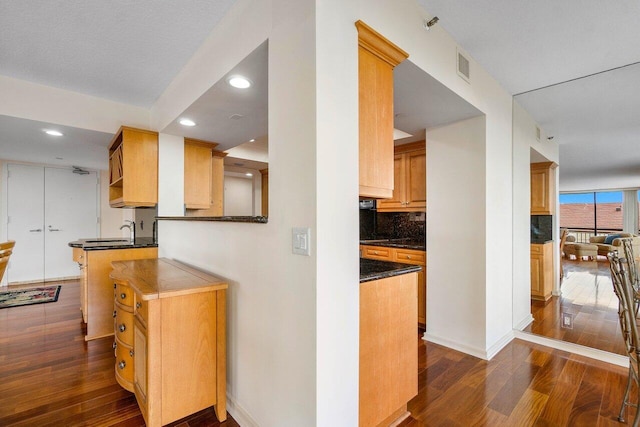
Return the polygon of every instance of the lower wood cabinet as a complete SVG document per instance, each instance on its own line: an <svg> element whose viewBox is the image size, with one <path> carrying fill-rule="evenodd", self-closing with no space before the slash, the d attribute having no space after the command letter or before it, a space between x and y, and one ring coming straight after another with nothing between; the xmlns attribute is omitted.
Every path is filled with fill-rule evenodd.
<svg viewBox="0 0 640 427"><path fill-rule="evenodd" d="M417 293L417 307L418 311L417 320L420 327L426 327L426 297L427 293L426 280L426 252L417 250L377 246L360 245L361 257L364 258L415 265L419 265L423 268L418 272Z"/></svg>
<svg viewBox="0 0 640 427"><path fill-rule="evenodd" d="M151 427L161 426L212 406L220 423L226 419L226 283L218 278L175 261L164 259L113 262L111 277L115 284L116 379L125 389L133 391L147 425Z"/></svg>
<svg viewBox="0 0 640 427"><path fill-rule="evenodd" d="M359 400L359 426L363 427L396 425L395 423L409 415L406 404L418 393L418 377L416 373L418 366L418 358L415 323L416 309L415 303L417 278L415 272L401 275L360 283Z"/></svg>
<svg viewBox="0 0 640 427"><path fill-rule="evenodd" d="M81 287L81 309L84 323L86 323L86 333L85 340L91 340L109 336L114 334L113 319L114 306L113 299L113 283L109 277L112 268L110 263L115 260L123 260L147 258L157 258L158 247L143 247L139 248L96 250L77 248L73 248L73 260L79 263L81 271L80 279Z"/></svg>
<svg viewBox="0 0 640 427"><path fill-rule="evenodd" d="M553 242L549 242L544 244L530 244L531 256L531 299L546 301L551 298L553 285Z"/></svg>

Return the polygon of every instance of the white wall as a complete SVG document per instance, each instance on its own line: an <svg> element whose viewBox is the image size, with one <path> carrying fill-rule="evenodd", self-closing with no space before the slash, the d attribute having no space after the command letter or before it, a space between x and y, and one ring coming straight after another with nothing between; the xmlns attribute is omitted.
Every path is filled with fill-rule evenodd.
<svg viewBox="0 0 640 427"><path fill-rule="evenodd" d="M130 219L125 215L129 209L111 208L109 204L109 171L100 171L100 236L95 237L118 237L123 235L122 231L118 228L123 225L125 219Z"/></svg>
<svg viewBox="0 0 640 427"><path fill-rule="evenodd" d="M486 216L485 175L486 171L485 144L485 117L481 116L427 131L427 267L427 339L444 344L481 357L485 357L486 313Z"/></svg>
<svg viewBox="0 0 640 427"><path fill-rule="evenodd" d="M537 124L529 114L514 99L513 104L513 172L513 232L514 236L513 255L513 322L514 328L521 330L532 321L530 295L530 150L533 149L549 161L559 163L559 148L557 143L548 140L545 131L541 129L540 141L536 136L536 128ZM554 248L555 281L559 281L559 249ZM558 238L557 213L555 218L554 235L557 242ZM554 289L559 289L559 284L555 283ZM556 172L556 187L558 175Z"/></svg>
<svg viewBox="0 0 640 427"><path fill-rule="evenodd" d="M225 174L224 181L224 216L250 216L254 215L254 204L253 189L254 191L253 179L231 176Z"/></svg>
<svg viewBox="0 0 640 427"><path fill-rule="evenodd" d="M154 107L154 123L169 123L176 112L191 102L268 37L269 45L269 136L272 143L269 150L271 215L268 224L162 221L159 225L160 253L198 266L228 279L228 392L230 399L229 411L242 425L283 426L313 425L316 417L316 402L319 397L316 391L316 269L316 245L322 239L316 235L316 163L315 11L313 1L244 1L240 0ZM357 419L357 397L352 383L330 390L341 403L333 409L334 418ZM338 300L357 289L357 238L355 235L349 277L353 282L345 281L343 272L333 271L332 278L335 282L324 284L338 290L332 296ZM165 154L173 148L160 143L160 182L181 181L182 159ZM312 231L312 253L309 258L291 253L291 228L295 226L309 226ZM357 327L347 325L352 332L342 356L349 370L347 377L357 380ZM161 187L160 214L165 213L165 202L173 203ZM337 384L343 380L342 371L325 373ZM353 229L357 230L354 200ZM336 237L334 231L325 238ZM351 309L357 311L357 304L352 304Z"/></svg>

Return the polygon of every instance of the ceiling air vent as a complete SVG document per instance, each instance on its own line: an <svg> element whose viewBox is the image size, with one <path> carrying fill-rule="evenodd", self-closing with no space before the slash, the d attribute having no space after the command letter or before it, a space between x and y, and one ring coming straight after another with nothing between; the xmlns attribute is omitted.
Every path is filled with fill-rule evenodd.
<svg viewBox="0 0 640 427"><path fill-rule="evenodd" d="M540 141L541 133L541 131L539 127L537 126L535 127L536 133L536 138L539 142Z"/></svg>
<svg viewBox="0 0 640 427"><path fill-rule="evenodd" d="M459 51L457 51L457 69L458 75L464 79L465 81L470 82L470 63L468 59Z"/></svg>

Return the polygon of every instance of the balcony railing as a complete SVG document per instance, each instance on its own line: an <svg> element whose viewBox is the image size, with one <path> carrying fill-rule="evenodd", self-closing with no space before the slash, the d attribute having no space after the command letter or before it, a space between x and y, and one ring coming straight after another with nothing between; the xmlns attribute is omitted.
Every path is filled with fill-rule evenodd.
<svg viewBox="0 0 640 427"><path fill-rule="evenodd" d="M604 235L614 233L618 233L622 232L622 229L611 229L613 228L605 229L596 229L598 230L583 228L567 228L569 235L572 235L576 237L576 242L581 243L589 243L589 238L598 235Z"/></svg>

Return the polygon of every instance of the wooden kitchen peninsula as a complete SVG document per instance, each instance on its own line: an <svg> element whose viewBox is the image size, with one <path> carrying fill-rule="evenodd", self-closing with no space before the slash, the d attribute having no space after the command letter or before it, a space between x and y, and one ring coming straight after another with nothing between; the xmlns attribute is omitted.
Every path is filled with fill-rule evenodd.
<svg viewBox="0 0 640 427"><path fill-rule="evenodd" d="M111 276L114 282L116 345L116 379L124 388L134 392L147 426L152 427L161 426L212 406L220 423L226 419L226 283L219 278L173 260L160 258L128 261L114 261Z"/></svg>

